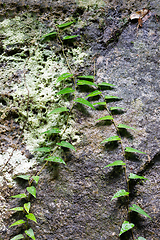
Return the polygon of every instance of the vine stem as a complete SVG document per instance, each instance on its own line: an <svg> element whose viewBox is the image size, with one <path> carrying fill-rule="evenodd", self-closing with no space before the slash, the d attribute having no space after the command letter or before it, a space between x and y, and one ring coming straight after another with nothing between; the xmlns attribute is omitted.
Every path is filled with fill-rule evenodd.
<svg viewBox="0 0 160 240"><path fill-rule="evenodd" d="M64 47L63 41L62 40L59 34L60 33L58 28L56 28L56 29L58 33L58 38L61 44L62 48L62 52L64 57L66 61L66 63L71 74L73 74L72 70L70 66L69 62L64 50L65 50ZM68 126L69 117L74 107L75 103L73 103L68 114L67 120L66 122L66 126L61 135L63 135L65 132ZM72 78L73 80L75 91L77 87L76 84L75 78L74 76ZM74 96L74 100L76 96L75 97L75 92L73 92Z"/></svg>
<svg viewBox="0 0 160 240"><path fill-rule="evenodd" d="M124 159L126 165L126 160L125 153L124 149L123 144L119 130L116 123L110 110L108 109L107 104L103 95L101 93L100 95L103 99L105 102L105 108L108 113L113 119L112 121L117 132L117 133L121 140L120 141L122 152ZM123 166L124 170L126 183L128 192L130 192L129 183L129 181L127 175L126 166L127 165ZM127 210L129 221L130 222L131 222L130 218L129 203L129 195L127 195ZM94 63L94 80L95 78L96 73L95 62L95 58L93 59ZM135 240L133 232L133 231L131 228L132 239Z"/></svg>
<svg viewBox="0 0 160 240"><path fill-rule="evenodd" d="M36 175L37 176L39 176L43 170L48 164L49 161L46 161ZM55 153L58 147L57 145L54 150L55 151L53 151L51 156ZM30 182L29 181L29 186L32 184L33 180L32 178Z"/></svg>
<svg viewBox="0 0 160 240"><path fill-rule="evenodd" d="M129 181L127 175L126 165L124 167L123 165L125 175L126 183L128 192L130 192L129 183ZM127 195L127 210L129 221L130 222L131 222L130 218L129 203L129 195ZM127 162L125 155L125 153L123 145L122 138L120 141L122 152L124 158L125 164L126 164L126 160ZM112 121L117 132L117 134L121 139L121 136L119 130L115 121L113 117L113 120ZM112 118L113 116L110 110L108 109L107 104L107 102L105 105L105 108L108 113ZM132 228L131 231L132 239L135 240ZM103 99L106 102L104 97L103 96L101 93L100 95Z"/></svg>
<svg viewBox="0 0 160 240"><path fill-rule="evenodd" d="M62 48L62 53L66 61L66 63L71 74L73 74L66 55L65 54L63 41L62 41L60 36L59 33L59 29L56 28L56 29L58 33L58 38L61 44ZM74 107L75 103L73 103L71 107L69 112L66 113L68 114L65 127L62 133L61 132L61 137L64 134L68 126L69 121L69 117ZM49 161L46 161L43 165L41 169L40 169L36 175L37 176L39 176L43 170L48 164ZM75 91L77 87L76 88L76 83L74 75L72 78L74 83ZM58 147L57 145L51 155L52 156L56 151ZM33 181L33 179L30 179L32 180L28 183L31 185ZM75 94L73 91L74 97L75 100Z"/></svg>

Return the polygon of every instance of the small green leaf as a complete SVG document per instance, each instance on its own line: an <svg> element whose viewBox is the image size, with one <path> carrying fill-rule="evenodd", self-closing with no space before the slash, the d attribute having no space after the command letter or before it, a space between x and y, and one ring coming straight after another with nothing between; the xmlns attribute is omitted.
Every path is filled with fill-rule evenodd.
<svg viewBox="0 0 160 240"><path fill-rule="evenodd" d="M101 143L107 142L118 141L122 139L118 136L113 136L111 137L110 137L102 141Z"/></svg>
<svg viewBox="0 0 160 240"><path fill-rule="evenodd" d="M71 36L67 36L63 37L63 40L69 40L73 39L77 37L79 37L79 35L73 35Z"/></svg>
<svg viewBox="0 0 160 240"><path fill-rule="evenodd" d="M25 180L29 180L30 178L30 176L28 175L19 175L15 177L17 178L21 178Z"/></svg>
<svg viewBox="0 0 160 240"><path fill-rule="evenodd" d="M13 198L24 198L28 196L24 193L22 194L17 194L19 195L10 196Z"/></svg>
<svg viewBox="0 0 160 240"><path fill-rule="evenodd" d="M92 85L90 86L94 85L92 86L98 86L94 83L89 81L83 80L78 80L77 85Z"/></svg>
<svg viewBox="0 0 160 240"><path fill-rule="evenodd" d="M28 192L36 198L36 188L33 186L29 187L26 188Z"/></svg>
<svg viewBox="0 0 160 240"><path fill-rule="evenodd" d="M85 97L86 98L96 96L101 94L103 92L101 92L97 90L94 91Z"/></svg>
<svg viewBox="0 0 160 240"><path fill-rule="evenodd" d="M68 73L64 73L58 77L57 82L67 79L70 77L73 77L73 74Z"/></svg>
<svg viewBox="0 0 160 240"><path fill-rule="evenodd" d="M98 103L93 103L93 105L106 105L106 102L96 102Z"/></svg>
<svg viewBox="0 0 160 240"><path fill-rule="evenodd" d="M109 164L103 168L103 169L107 167L118 166L125 165L127 164L122 161L122 160L119 160L115 161L113 163Z"/></svg>
<svg viewBox="0 0 160 240"><path fill-rule="evenodd" d="M47 152L50 152L51 150L51 148L47 147L43 147L41 148L37 148L33 151Z"/></svg>
<svg viewBox="0 0 160 240"><path fill-rule="evenodd" d="M88 101L82 98L78 98L73 101L83 104L92 108L95 110L95 109L92 104Z"/></svg>
<svg viewBox="0 0 160 240"><path fill-rule="evenodd" d="M95 120L95 121L104 120L113 120L114 118L112 116L108 115L106 116L105 116Z"/></svg>
<svg viewBox="0 0 160 240"><path fill-rule="evenodd" d="M133 153L131 152L136 153L147 154L144 152L142 152L136 149L130 147L126 147L125 150L125 152L130 152Z"/></svg>
<svg viewBox="0 0 160 240"><path fill-rule="evenodd" d="M139 238L135 240L146 240L146 239L142 237L137 237Z"/></svg>
<svg viewBox="0 0 160 240"><path fill-rule="evenodd" d="M57 35L57 32L50 32L50 33L43 35L40 39L48 37L51 37Z"/></svg>
<svg viewBox="0 0 160 240"><path fill-rule="evenodd" d="M126 191L122 189L120 190L112 197L111 201L116 198L123 196L125 196L129 195L129 192L126 192Z"/></svg>
<svg viewBox="0 0 160 240"><path fill-rule="evenodd" d="M27 213L29 213L30 207L31 206L30 202L24 204L24 209L25 209Z"/></svg>
<svg viewBox="0 0 160 240"><path fill-rule="evenodd" d="M33 230L31 228L27 230L25 230L25 233L34 240L36 240L34 234Z"/></svg>
<svg viewBox="0 0 160 240"><path fill-rule="evenodd" d="M39 176L32 176L33 180L37 183L35 184L38 184L39 178Z"/></svg>
<svg viewBox="0 0 160 240"><path fill-rule="evenodd" d="M59 146L60 146L72 149L76 151L75 147L71 144L65 141L61 141L61 143L55 143Z"/></svg>
<svg viewBox="0 0 160 240"><path fill-rule="evenodd" d="M125 108L117 107L110 107L111 112L112 111L117 110L123 110Z"/></svg>
<svg viewBox="0 0 160 240"><path fill-rule="evenodd" d="M71 93L75 92L75 90L71 88L64 88L64 89L58 92L57 95L64 94Z"/></svg>
<svg viewBox="0 0 160 240"><path fill-rule="evenodd" d="M133 228L134 226L134 224L132 223L127 222L129 221L124 221L122 225L122 227L120 231L119 236L125 232Z"/></svg>
<svg viewBox="0 0 160 240"><path fill-rule="evenodd" d="M69 111L70 110L65 107L59 107L61 108L57 108L50 112L48 115L58 113Z"/></svg>
<svg viewBox="0 0 160 240"><path fill-rule="evenodd" d="M25 221L21 219L22 220L19 220L10 225L9 228L13 226L19 225L25 223Z"/></svg>
<svg viewBox="0 0 160 240"><path fill-rule="evenodd" d="M124 124L120 124L116 127L121 128L122 128L134 130L136 131L138 129L136 129Z"/></svg>
<svg viewBox="0 0 160 240"><path fill-rule="evenodd" d="M27 215L25 215L27 218L37 223L37 221L34 214L30 213Z"/></svg>
<svg viewBox="0 0 160 240"><path fill-rule="evenodd" d="M137 174L130 173L129 178L132 179L142 179L149 180L146 178L141 176L135 175Z"/></svg>
<svg viewBox="0 0 160 240"><path fill-rule="evenodd" d="M104 82L100 82L102 83L98 83L98 86L103 86L110 87L114 87L115 85Z"/></svg>
<svg viewBox="0 0 160 240"><path fill-rule="evenodd" d="M131 210L139 213L140 214L141 214L151 219L152 219L147 213L138 206L135 204L133 204L132 207L128 208Z"/></svg>
<svg viewBox="0 0 160 240"><path fill-rule="evenodd" d="M50 158L45 158L46 161L50 161L58 163L62 163L66 165L67 164L63 161L64 160L59 157L48 157Z"/></svg>
<svg viewBox="0 0 160 240"><path fill-rule="evenodd" d="M87 79L94 80L94 76L90 75L86 76L77 76L77 78L82 79Z"/></svg>
<svg viewBox="0 0 160 240"><path fill-rule="evenodd" d="M106 95L105 98L107 100L111 100L114 99L112 100L121 99L119 97L115 96Z"/></svg>
<svg viewBox="0 0 160 240"><path fill-rule="evenodd" d="M62 132L57 128L52 128L54 129L51 129L47 131L41 133L40 135L45 134L51 134L49 135L54 134Z"/></svg>
<svg viewBox="0 0 160 240"><path fill-rule="evenodd" d="M59 28L64 28L69 26L75 22L73 21L65 23L64 23L57 26Z"/></svg>
<svg viewBox="0 0 160 240"><path fill-rule="evenodd" d="M24 210L23 207L17 207L9 209L9 211L23 211Z"/></svg>
<svg viewBox="0 0 160 240"><path fill-rule="evenodd" d="M14 237L9 240L16 240L23 239L25 237L21 234L19 234Z"/></svg>

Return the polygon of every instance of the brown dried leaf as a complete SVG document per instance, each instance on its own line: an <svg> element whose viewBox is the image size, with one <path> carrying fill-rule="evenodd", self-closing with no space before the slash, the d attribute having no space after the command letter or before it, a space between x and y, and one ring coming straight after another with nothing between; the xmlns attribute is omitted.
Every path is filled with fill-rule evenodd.
<svg viewBox="0 0 160 240"><path fill-rule="evenodd" d="M130 19L132 20L141 18L141 19L150 11L147 9L142 9L142 10L135 12L130 15Z"/></svg>

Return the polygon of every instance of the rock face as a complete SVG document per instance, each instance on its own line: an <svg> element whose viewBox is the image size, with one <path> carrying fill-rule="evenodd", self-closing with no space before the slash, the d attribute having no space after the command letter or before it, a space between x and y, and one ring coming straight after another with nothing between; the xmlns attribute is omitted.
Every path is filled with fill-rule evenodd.
<svg viewBox="0 0 160 240"><path fill-rule="evenodd" d="M0 221L0 239L7 240L18 234L23 234L24 230L21 226L8 228L10 224L24 217L22 213L14 213L6 209L22 205L23 201L11 200L9 196L25 192L26 180L16 181L11 178L19 174L35 174L40 169L47 154L35 153L34 148L48 146L54 148L56 141L56 136L50 137L41 133L53 127L65 128L66 118L60 114L49 118L48 113L53 109L60 106L70 107L71 97L61 98L56 95L62 85L57 85L57 78L61 74L69 71L62 53L62 47L59 41L55 39L45 42L38 41L40 36L53 30L56 24L76 20L75 25L65 30L64 35L81 35L75 42L64 44L66 54L74 75L95 75L95 83L107 82L116 86L100 89L103 95L119 96L119 101L107 101L107 107L122 107L124 111L114 111L113 115L116 124L125 124L137 129L136 131L122 129L121 134L124 148L130 146L148 154L126 155L127 174L132 173L144 176L149 181L130 181L130 206L135 203L148 213L153 221L135 212L131 212L131 221L136 225L133 231L136 240L140 236L150 240L160 240L159 225L160 186L159 177L160 156L159 147L159 119L160 115L159 92L160 88L159 81L159 1L129 1L125 3L118 1L93 5L91 1L1 1L0 58L1 91L0 100L1 153L0 157L1 171ZM127 211L125 198L111 201L114 194L121 189L126 189L125 175L122 167L107 168L103 169L106 165L118 160L123 160L122 150L119 143L111 144L99 144L105 139L117 134L114 125L109 121L98 122L94 120L108 115L103 106L95 106L96 110L78 104L73 108L73 113L68 122L68 131L63 135L61 140L68 140L75 145L77 151L57 150L57 154L65 160L67 165L50 164L42 171L37 188L37 199L31 199L31 211L37 217L37 224L31 221L29 226L33 229L36 239L59 240L65 239L94 240L101 240L132 239L130 232L118 237L123 221L127 220ZM130 13L147 6L151 11L151 15L141 28L137 28L137 22L130 22L129 17ZM87 87L78 87L77 97L86 97L94 88ZM87 98L91 103L105 101L100 97ZM29 100L26 85L25 80L29 90ZM19 16L14 17L18 11Z"/></svg>

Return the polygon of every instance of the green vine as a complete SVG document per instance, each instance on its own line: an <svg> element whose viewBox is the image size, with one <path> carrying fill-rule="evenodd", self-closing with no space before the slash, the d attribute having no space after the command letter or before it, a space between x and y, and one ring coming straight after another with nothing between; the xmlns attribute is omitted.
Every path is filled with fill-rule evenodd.
<svg viewBox="0 0 160 240"><path fill-rule="evenodd" d="M66 122L63 131L58 127L49 129L41 134L46 134L46 136L57 136L55 145L53 149L47 146L37 148L35 151L49 154L45 159L44 158L45 162L37 174L33 176L25 175L20 175L16 177L28 181L28 185L24 191L26 192L16 195L10 197L20 199L25 199L25 202L22 207L16 207L9 210L14 211L21 211L25 214L24 219L21 219L11 224L10 227L24 224L23 225L25 229L23 234L19 234L13 237L11 240L23 239L25 237L29 237L34 240L35 240L34 232L32 228L30 227L29 220L33 221L37 224L36 216L30 212L32 210L31 203L32 197L36 198L36 192L35 183L38 184L39 176L43 170L50 162L66 164L64 160L60 157L55 155L59 148L67 148L76 151L75 147L68 141L61 141L62 136L66 131L68 127L68 122L74 108L77 103L82 104L95 110L96 105L103 106L107 113L100 118L96 119L96 121L108 121L114 125L115 131L115 135L103 140L100 144L112 143L116 142L120 143L123 157L123 160L117 160L110 164L103 167L105 168L119 166L123 166L126 182L126 186L124 186L124 189L119 189L112 197L111 201L117 198L126 198L127 210L127 215L120 229L119 237L126 232L130 230L132 235L133 240L135 240L133 229L134 225L131 221L130 213L133 211L151 219L151 217L141 208L137 204L130 205L130 199L129 195L131 191L130 181L137 179L148 180L142 176L131 173L127 176L127 166L126 155L127 153L146 154L146 153L134 148L128 147L124 147L123 141L121 135L121 129L125 129L129 130L136 131L136 129L124 124L120 123L117 124L113 116L113 111L123 111L123 108L119 107L109 107L107 102L122 100L117 96L107 95L103 95L103 87L112 88L116 86L109 83L103 82L96 84L94 81L96 77L91 75L85 76L75 76L72 72L69 62L65 53L64 42L68 42L73 41L80 36L76 35L66 36L61 37L61 34L65 28L75 23L72 21L56 26L56 30L53 31L44 35L40 39L40 41L47 39L55 37L61 43L62 49L62 53L66 61L67 66L69 71L60 75L57 79L57 84L61 84L62 88L56 95L63 96L67 94L72 94L73 98L72 102L69 109L63 106L54 109L47 115L63 114L64 118ZM95 89L84 98L76 97L79 96L77 88L79 86L84 86L86 85L90 86ZM94 97L97 96L101 96L103 100L102 102L96 102L92 104L89 100L90 97ZM145 238L139 236L137 240L145 240ZM70 87L71 83L74 86ZM27 110L28 108L28 102L27 104ZM29 102L29 96L28 99Z"/></svg>

